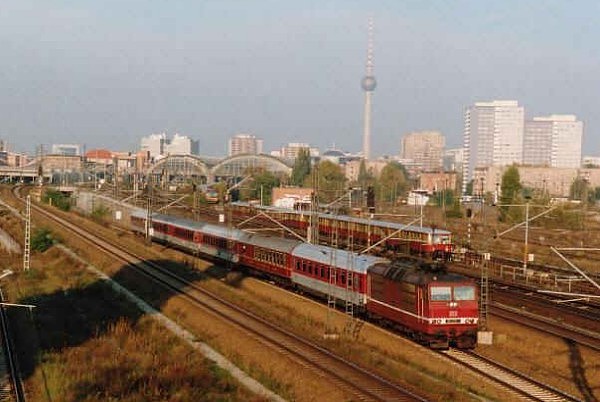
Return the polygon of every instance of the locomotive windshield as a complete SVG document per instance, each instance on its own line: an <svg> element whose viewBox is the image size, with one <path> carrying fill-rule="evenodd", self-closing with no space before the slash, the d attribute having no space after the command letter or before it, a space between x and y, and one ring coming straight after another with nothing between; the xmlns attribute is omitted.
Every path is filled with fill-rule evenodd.
<svg viewBox="0 0 600 402"><path fill-rule="evenodd" d="M447 301L451 300L451 287L441 286L434 286L436 287L431 287L431 300L434 301Z"/></svg>
<svg viewBox="0 0 600 402"><path fill-rule="evenodd" d="M471 286L458 286L454 287L454 299L458 301L463 300L475 300L475 288Z"/></svg>
<svg viewBox="0 0 600 402"><path fill-rule="evenodd" d="M452 300L459 301L475 300L475 288L472 286L456 286L453 288L449 286L433 286L430 288L431 298L432 301L448 301Z"/></svg>

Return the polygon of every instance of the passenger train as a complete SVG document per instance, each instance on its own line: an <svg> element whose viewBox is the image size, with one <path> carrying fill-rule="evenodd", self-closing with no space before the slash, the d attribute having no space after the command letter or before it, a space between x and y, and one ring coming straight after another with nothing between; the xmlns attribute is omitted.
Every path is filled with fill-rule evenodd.
<svg viewBox="0 0 600 402"><path fill-rule="evenodd" d="M252 233L216 225L166 215L152 214L149 232L154 240L174 245L195 254L200 253L217 261L226 262L249 269L252 273L267 277L281 285L291 288L300 289L322 297L333 295L341 303L351 302L355 309L371 319L401 331L422 343L434 348L445 348L452 345L462 348L471 348L475 346L478 324L478 305L477 288L472 280L440 271L436 265L428 264L410 257L393 262L384 258L337 249L326 246L309 244L298 240ZM131 223L133 230L139 233L146 233L146 212L141 210L131 213Z"/></svg>
<svg viewBox="0 0 600 402"><path fill-rule="evenodd" d="M346 239L352 238L354 246L367 246L381 242L381 248L396 251L402 251L413 254L426 255L442 259L449 259L453 251L452 235L450 231L442 229L417 225L407 225L400 223L342 215L319 213L319 233L322 238L327 239L336 231L339 238ZM232 202L234 219L242 220L255 214L259 211L266 213L284 225L300 233L306 234L310 223L310 212L270 206L261 206L243 202Z"/></svg>

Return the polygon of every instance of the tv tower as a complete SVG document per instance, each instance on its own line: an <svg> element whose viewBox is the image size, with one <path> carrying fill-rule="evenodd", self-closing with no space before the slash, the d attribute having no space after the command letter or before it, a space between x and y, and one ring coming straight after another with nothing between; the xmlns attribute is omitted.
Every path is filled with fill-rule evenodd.
<svg viewBox="0 0 600 402"><path fill-rule="evenodd" d="M376 87L376 81L373 72L373 19L371 16L368 21L368 42L366 68L366 74L360 83L365 93L364 112L363 148L363 157L367 162L370 158L371 122L371 101L373 92Z"/></svg>

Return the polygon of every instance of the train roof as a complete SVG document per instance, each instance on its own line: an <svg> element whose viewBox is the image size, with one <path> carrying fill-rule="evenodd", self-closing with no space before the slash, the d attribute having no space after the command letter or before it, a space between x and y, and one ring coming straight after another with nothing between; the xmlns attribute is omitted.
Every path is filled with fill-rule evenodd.
<svg viewBox="0 0 600 402"><path fill-rule="evenodd" d="M169 215L159 214L152 214L152 221L157 222L175 225L182 228L194 231L200 231L204 234L211 235L218 237L234 240L240 239L244 233L238 229L231 229L225 226L217 225Z"/></svg>
<svg viewBox="0 0 600 402"><path fill-rule="evenodd" d="M255 234L247 232L244 232L238 240L242 243L244 243L259 247L261 247L286 253L289 253L298 245L302 242L298 240L285 238L262 234Z"/></svg>
<svg viewBox="0 0 600 402"><path fill-rule="evenodd" d="M307 243L300 243L293 250L292 255L298 257L315 261L325 265L334 265L338 267L349 269L355 272L364 273L373 266L377 264L388 264L391 262L384 258L351 252L320 245L315 245Z"/></svg>
<svg viewBox="0 0 600 402"><path fill-rule="evenodd" d="M450 231L443 229L423 226L409 225L402 224L402 223L371 219L324 213L319 213L319 218L334 218L341 221L346 222L368 225L369 224L394 230L404 230L408 231L428 234L434 232L438 235L451 235ZM254 205L244 202L235 202L231 205L246 206L251 206L255 208L263 210L283 213L302 214L310 214L306 211L300 211L279 207Z"/></svg>
<svg viewBox="0 0 600 402"><path fill-rule="evenodd" d="M373 274L383 276L388 279L397 282L406 282L421 285L435 282L452 283L458 283L473 282L472 280L463 276L456 274L447 272L445 266L441 266L435 263L431 263L418 258L406 258L400 260L394 261L390 264L386 266L377 266L369 271Z"/></svg>
<svg viewBox="0 0 600 402"><path fill-rule="evenodd" d="M244 236L244 232L238 229L233 228L229 228L225 226L213 224L204 224L201 228L202 233L232 240L241 240Z"/></svg>

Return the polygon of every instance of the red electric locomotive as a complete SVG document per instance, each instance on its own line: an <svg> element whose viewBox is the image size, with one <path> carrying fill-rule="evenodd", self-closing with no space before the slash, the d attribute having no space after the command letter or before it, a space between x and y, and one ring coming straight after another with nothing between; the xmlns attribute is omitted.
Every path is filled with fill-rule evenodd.
<svg viewBox="0 0 600 402"><path fill-rule="evenodd" d="M452 344L460 348L472 348L476 345L478 324L478 306L477 289L473 281L464 277L449 273L440 265L421 261L406 257L387 265L379 265L372 268L369 273L368 282L369 299L367 305L368 314L376 319L382 320L420 342L428 345L433 348L446 348Z"/></svg>

